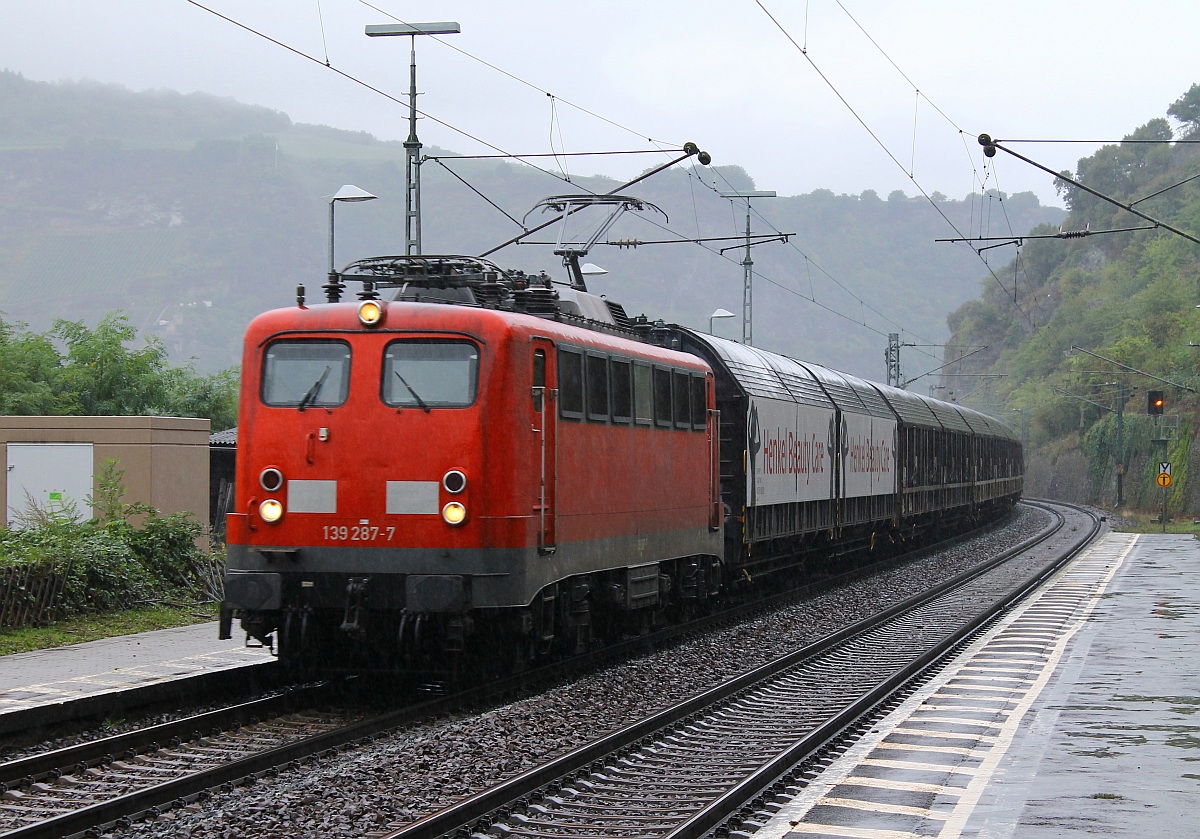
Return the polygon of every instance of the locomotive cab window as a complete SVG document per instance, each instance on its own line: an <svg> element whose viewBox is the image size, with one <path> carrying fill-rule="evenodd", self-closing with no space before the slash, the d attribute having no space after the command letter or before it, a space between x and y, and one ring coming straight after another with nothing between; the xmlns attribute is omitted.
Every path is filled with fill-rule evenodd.
<svg viewBox="0 0 1200 839"><path fill-rule="evenodd" d="M261 390L261 397L264 404L272 406L305 408L310 407L336 407L345 403L348 393L351 353L349 345L344 341L290 340L273 342L264 353Z"/></svg>
<svg viewBox="0 0 1200 839"><path fill-rule="evenodd" d="M393 407L413 407L425 410L433 408L459 408L469 406L475 402L479 369L479 350L474 344L465 341L427 340L399 340L388 345L384 353L381 388L384 403Z"/></svg>

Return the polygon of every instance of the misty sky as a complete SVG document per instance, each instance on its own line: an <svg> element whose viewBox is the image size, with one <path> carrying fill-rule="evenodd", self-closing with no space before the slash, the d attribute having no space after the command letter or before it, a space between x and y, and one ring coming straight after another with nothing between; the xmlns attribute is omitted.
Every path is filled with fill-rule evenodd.
<svg viewBox="0 0 1200 839"><path fill-rule="evenodd" d="M676 147L693 140L720 164L741 164L761 188L789 195L826 187L838 193L938 191L956 198L982 186L1011 193L1033 189L1045 203L1056 201L1050 177L1005 154L986 162L974 137L1115 140L1158 115L1200 78L1194 47L1200 40L1200 15L1190 3L1162 0L1138 4L1108 0L1013 0L1000 4L951 0L761 0L605 0L497 2L493 0L372 0L197 0L204 5L319 60L311 62L185 0L7 0L0 18L0 66L39 81L86 78L142 89L202 91L284 111L294 120L369 132L385 139L404 139L407 108L336 74L324 63L403 100L408 88L409 38L366 38L364 25L401 21L458 21L461 35L418 39L420 107L449 126L422 120L421 141L462 153L486 153L485 142L508 152L593 151ZM568 172L631 177L654 162L646 157L566 160ZM1095 145L1022 145L1013 147L1057 171L1094 151Z"/></svg>

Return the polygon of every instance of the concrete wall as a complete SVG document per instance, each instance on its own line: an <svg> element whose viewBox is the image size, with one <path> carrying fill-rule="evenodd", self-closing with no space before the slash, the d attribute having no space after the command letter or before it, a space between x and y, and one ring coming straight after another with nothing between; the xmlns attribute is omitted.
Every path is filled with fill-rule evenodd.
<svg viewBox="0 0 1200 839"><path fill-rule="evenodd" d="M165 514L189 511L203 526L209 523L209 419L162 417L48 417L0 416L0 446L6 465L8 461L7 443L91 443L93 453L93 496L96 491L94 479L101 474L107 460L118 460L117 467L124 470L125 503L146 502ZM23 498L8 499L7 484L0 481L0 510L8 510L10 504L19 508L25 503Z"/></svg>

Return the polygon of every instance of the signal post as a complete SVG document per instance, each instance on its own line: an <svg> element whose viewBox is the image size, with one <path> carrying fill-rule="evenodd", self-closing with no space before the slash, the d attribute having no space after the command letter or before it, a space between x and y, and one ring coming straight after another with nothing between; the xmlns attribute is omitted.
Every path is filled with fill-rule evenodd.
<svg viewBox="0 0 1200 839"><path fill-rule="evenodd" d="M1172 464L1167 458L1167 449L1171 431L1174 430L1174 426L1167 422L1168 417L1164 416L1165 400L1163 391L1152 390L1147 392L1147 412L1153 419L1153 433L1152 442L1159 444L1162 450L1158 462L1158 471L1156 482L1161 489L1161 532L1166 533L1168 500L1167 491L1172 482ZM1178 418L1172 417L1176 422Z"/></svg>

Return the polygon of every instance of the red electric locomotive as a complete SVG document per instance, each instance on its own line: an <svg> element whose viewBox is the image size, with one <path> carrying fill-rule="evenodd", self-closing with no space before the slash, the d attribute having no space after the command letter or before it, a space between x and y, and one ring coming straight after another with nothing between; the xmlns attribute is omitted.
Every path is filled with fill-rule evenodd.
<svg viewBox="0 0 1200 839"><path fill-rule="evenodd" d="M220 636L230 637L234 617L257 642L276 645L281 661L321 669L439 670L455 652L494 649L506 668L555 648L570 652L597 637L640 629L662 618L665 610L713 593L723 546L713 371L697 357L636 340L653 328L579 287L551 288L549 281L505 274L492 263L469 257L397 257L366 261L357 267L369 276L360 300L274 310L255 318L245 334L235 509L227 518L228 566ZM398 289L395 301L377 299L380 280ZM539 316L553 299L554 318Z"/></svg>

